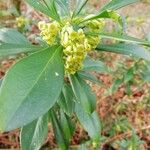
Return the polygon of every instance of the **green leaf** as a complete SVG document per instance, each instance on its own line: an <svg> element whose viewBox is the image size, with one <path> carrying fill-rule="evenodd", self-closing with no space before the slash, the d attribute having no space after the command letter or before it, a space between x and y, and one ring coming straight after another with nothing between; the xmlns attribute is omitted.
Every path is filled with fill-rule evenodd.
<svg viewBox="0 0 150 150"><path fill-rule="evenodd" d="M58 117L56 114L56 112L52 111L50 112L50 116L54 132L54 134L59 146L61 149L62 150L67 150L69 146L69 142L65 135L64 131L63 130L63 126L62 126Z"/></svg>
<svg viewBox="0 0 150 150"><path fill-rule="evenodd" d="M83 79L88 80L98 85L102 85L103 83L98 79L96 79L98 78L90 73L82 71L81 71L77 73L79 74L78 75Z"/></svg>
<svg viewBox="0 0 150 150"><path fill-rule="evenodd" d="M55 46L45 50L35 53L21 60L12 67L7 73L3 81L0 91L0 116L1 120L0 125L0 131L6 131L14 129L20 127L29 123L45 113L54 105L60 94L63 85L64 71L64 66L62 60L62 47Z"/></svg>
<svg viewBox="0 0 150 150"><path fill-rule="evenodd" d="M85 22L87 20L91 20L101 18L106 18L111 19L117 23L119 23L120 27L122 28L124 26L124 22L122 16L117 13L117 12L111 10L107 10L105 11L99 15L98 16L94 16L89 18L87 18L82 22Z"/></svg>
<svg viewBox="0 0 150 150"><path fill-rule="evenodd" d="M102 62L97 60L93 60L89 57L87 57L83 63L83 67L84 66L82 70L85 71L95 71L103 73L108 73L109 71L107 66Z"/></svg>
<svg viewBox="0 0 150 150"><path fill-rule="evenodd" d="M42 1L38 0L25 0L27 3L37 10L47 15L48 17L50 14L49 10L46 5L44 5Z"/></svg>
<svg viewBox="0 0 150 150"><path fill-rule="evenodd" d="M105 16L105 15L109 9L111 11L116 10L125 6L129 5L133 3L139 2L141 0L112 0L109 2L100 9L100 10L96 15L86 19L87 20L83 20L85 21L94 19L99 18L103 16Z"/></svg>
<svg viewBox="0 0 150 150"><path fill-rule="evenodd" d="M0 44L2 41L2 43L17 44L29 45L31 43L27 40L28 39L24 37L21 33L14 29L7 28L4 28L0 29Z"/></svg>
<svg viewBox="0 0 150 150"><path fill-rule="evenodd" d="M43 0L46 6L48 7L49 11L49 16L53 19L59 21L60 21L60 16L59 16L57 8L55 2L57 0Z"/></svg>
<svg viewBox="0 0 150 150"><path fill-rule="evenodd" d="M55 0L50 0L52 1L48 0L42 0L44 1L38 0L25 0L26 2L37 10L45 14L55 20L60 21L60 18L57 12L55 4Z"/></svg>
<svg viewBox="0 0 150 150"><path fill-rule="evenodd" d="M61 108L62 110L63 108L63 110L67 115L71 115L73 113L74 109L74 103L75 99L74 101L75 98L72 90L70 85L68 84L64 84L64 86L62 90L62 92L59 99L58 103Z"/></svg>
<svg viewBox="0 0 150 150"><path fill-rule="evenodd" d="M14 29L4 28L2 29L0 29L0 56L4 57L5 56L17 54L22 53L33 52L44 49L44 47L40 46L36 46L31 44L21 33Z"/></svg>
<svg viewBox="0 0 150 150"><path fill-rule="evenodd" d="M140 2L140 0L112 0L109 2L101 8L100 12L107 10L116 10L131 4L133 3Z"/></svg>
<svg viewBox="0 0 150 150"><path fill-rule="evenodd" d="M95 110L96 104L96 97L94 93L93 91L92 93L90 86L81 78L77 75L73 75L69 77L71 84L71 85L75 96L79 103L81 103L81 104L86 112L91 113Z"/></svg>
<svg viewBox="0 0 150 150"><path fill-rule="evenodd" d="M75 127L75 125L72 121L70 116L69 118L61 109L60 112L60 124L62 127L63 132L67 141L68 141L68 145L69 143L69 142L71 139L73 135Z"/></svg>
<svg viewBox="0 0 150 150"><path fill-rule="evenodd" d="M112 0L109 2L101 8L100 12L107 10L116 10L131 4L136 3L141 1L139 0Z"/></svg>
<svg viewBox="0 0 150 150"><path fill-rule="evenodd" d="M119 87L123 82L123 79L116 79L113 84L109 89L108 91L108 95L110 95L117 91Z"/></svg>
<svg viewBox="0 0 150 150"><path fill-rule="evenodd" d="M69 16L70 15L69 6L69 1L67 0L56 0L56 6L59 11L60 16Z"/></svg>
<svg viewBox="0 0 150 150"><path fill-rule="evenodd" d="M113 34L102 33L98 34L102 37L101 38L111 39L114 40L126 42L131 42L142 45L150 46L150 42L146 41L136 38L126 35L122 35L111 33Z"/></svg>
<svg viewBox="0 0 150 150"><path fill-rule="evenodd" d="M75 17L80 14L80 13L85 6L89 0L75 0L77 1L76 4L75 11L74 9L73 16L71 17Z"/></svg>
<svg viewBox="0 0 150 150"><path fill-rule="evenodd" d="M83 127L88 133L90 137L91 137L93 141L98 142L99 142L101 135L100 137L101 128L100 121L98 115L95 111L91 114L88 113L84 111L84 110L81 105L76 103L75 112L79 121Z"/></svg>
<svg viewBox="0 0 150 150"><path fill-rule="evenodd" d="M2 80L2 79L0 79L0 86L1 88Z"/></svg>
<svg viewBox="0 0 150 150"><path fill-rule="evenodd" d="M124 82L126 82L126 83L132 80L133 80L134 76L134 67L133 67L128 70L127 71L125 75L124 76Z"/></svg>
<svg viewBox="0 0 150 150"><path fill-rule="evenodd" d="M34 121L27 125L22 128L21 133L21 149L24 150L36 150L40 149L40 148L44 141L47 136L48 132L48 121L49 119L47 114L45 114L45 115Z"/></svg>
<svg viewBox="0 0 150 150"><path fill-rule="evenodd" d="M103 44L99 44L96 49L96 50L101 51L111 52L116 53L127 55L137 57L142 58L146 60L150 61L150 52L148 51L144 48L139 46L140 45L130 44L113 44L107 45Z"/></svg>
<svg viewBox="0 0 150 150"><path fill-rule="evenodd" d="M3 56L14 55L22 53L34 52L45 49L44 47L40 46L31 45L29 44L27 45L23 44L25 45L21 44L12 44L2 43L0 46L0 56L5 57Z"/></svg>

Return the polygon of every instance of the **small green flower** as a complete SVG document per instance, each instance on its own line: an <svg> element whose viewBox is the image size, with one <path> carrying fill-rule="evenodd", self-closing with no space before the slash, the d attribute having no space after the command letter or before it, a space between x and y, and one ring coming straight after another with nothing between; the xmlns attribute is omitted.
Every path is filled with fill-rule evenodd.
<svg viewBox="0 0 150 150"><path fill-rule="evenodd" d="M40 23L39 21L38 26L41 31L41 36L43 37L43 41L44 40L50 45L54 45L56 41L56 38L60 30L60 26L58 22L54 21L51 23L47 23L43 21L41 22Z"/></svg>
<svg viewBox="0 0 150 150"><path fill-rule="evenodd" d="M41 31L44 30L48 27L46 23L44 21L40 21L38 24L38 26Z"/></svg>
<svg viewBox="0 0 150 150"><path fill-rule="evenodd" d="M95 49L100 42L100 38L101 39L99 35L97 36L91 36L87 37L88 41L88 42L93 50L94 49Z"/></svg>
<svg viewBox="0 0 150 150"><path fill-rule="evenodd" d="M94 33L98 32L101 32L103 29L105 25L105 23L103 19L98 19L96 20L91 20L85 23L85 26L89 32L96 32Z"/></svg>
<svg viewBox="0 0 150 150"><path fill-rule="evenodd" d="M85 28L82 29L81 27L75 30L74 28L68 20L64 21L66 20L61 21L65 24L61 24L61 25L57 22L56 21L52 21L52 23L41 22L40 21L38 25L40 30L41 30L41 35L46 42L50 45L52 45L56 44L56 40L57 36L60 37L60 43L63 47L63 49L64 57L63 57L65 64L64 63L65 70L65 74L67 75L71 74L75 74L78 70L82 69L83 65L83 62L89 51L96 48L100 41L100 36L98 35L90 35L86 36L85 33L86 31L94 33L100 32L103 29L104 25L104 21L101 19L97 19L99 20L91 20L84 24Z"/></svg>
<svg viewBox="0 0 150 150"><path fill-rule="evenodd" d="M16 20L16 24L18 28L22 28L25 27L26 23L27 23L27 19L25 17L21 16L19 17L17 17Z"/></svg>
<svg viewBox="0 0 150 150"><path fill-rule="evenodd" d="M64 56L65 64L65 73L68 74L73 74L77 72L78 70L82 69L83 65L82 66L83 61L85 58L89 49L88 41L85 36L84 31L81 29L80 29L76 31L72 28L74 27L69 24L68 22L67 25L62 28L61 35L61 43L64 48L63 53L64 51L65 58Z"/></svg>

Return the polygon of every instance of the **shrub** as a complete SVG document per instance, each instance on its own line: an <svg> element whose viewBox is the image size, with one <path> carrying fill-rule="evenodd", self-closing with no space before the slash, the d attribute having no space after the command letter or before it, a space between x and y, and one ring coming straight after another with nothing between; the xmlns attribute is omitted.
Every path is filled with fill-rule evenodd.
<svg viewBox="0 0 150 150"><path fill-rule="evenodd" d="M0 129L2 132L12 130L21 127L21 146L23 150L31 149L32 150L40 148L48 132L48 123L51 122L59 147L64 150L69 148L69 144L75 128L74 126L75 122L71 119L72 117L77 118L80 123L87 132L93 143L93 147L98 148L101 138L101 124L96 110L96 97L87 83L86 80L99 84L99 82L96 77L89 72L95 71L105 73L112 73L110 69L102 62L97 60L93 60L88 54L90 50L112 52L137 57L150 61L150 53L144 48L150 46L149 42L131 37L127 35L123 32L124 23L122 17L114 11L139 0L128 0L124 1L120 0L112 0L104 6L95 14L91 14L85 15L82 11L88 1L89 0L83 0L77 1L73 12L70 11L70 0L45 0L41 1L29 0L25 0L33 7L51 18L49 22L39 22L39 27L43 41L42 45L33 45L21 34L15 30L6 28L0 30L0 39L1 43L0 48L0 54L2 57L16 54L25 53L25 57L21 59L14 65L8 71L2 82L0 90ZM108 33L104 30L106 18L114 20L119 26L121 30L117 33ZM113 39L117 41L121 41L120 43L116 42L112 44L104 44L102 41L103 38L109 39Z"/></svg>

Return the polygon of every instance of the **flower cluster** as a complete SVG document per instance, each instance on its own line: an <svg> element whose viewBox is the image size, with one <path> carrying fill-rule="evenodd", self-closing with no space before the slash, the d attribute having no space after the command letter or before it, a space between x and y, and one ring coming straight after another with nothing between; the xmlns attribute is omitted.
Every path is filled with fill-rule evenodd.
<svg viewBox="0 0 150 150"><path fill-rule="evenodd" d="M41 31L41 36L43 37L43 41L44 39L49 45L53 45L57 43L56 42L57 36L60 30L60 24L56 21L51 22L53 23L47 23L43 21L42 21L38 23L38 26Z"/></svg>
<svg viewBox="0 0 150 150"><path fill-rule="evenodd" d="M67 21L66 25L61 26L58 22L54 21L51 23L39 22L38 26L41 31L41 34L43 38L49 45L53 45L57 43L56 39L58 39L57 36L60 37L60 42L64 49L63 49L65 65L65 74L67 75L71 74L75 74L78 70L82 69L83 65L83 61L85 58L88 52L89 51L96 48L100 41L100 36L96 33L98 33L103 29L104 25L104 24L103 20L91 20L93 21L89 21L84 24L83 29L80 27L75 30L73 26L68 22ZM84 33L88 32L93 33L93 35L91 34L87 35Z"/></svg>
<svg viewBox="0 0 150 150"><path fill-rule="evenodd" d="M101 39L99 34L98 36L98 32L99 33L103 30L105 23L102 19L97 19L99 20L94 20L88 21L85 25L85 27L88 33L89 32L93 34L94 35L91 35L87 36L87 38L89 42L89 45L90 43L92 50L93 48L94 50L99 43Z"/></svg>
<svg viewBox="0 0 150 150"><path fill-rule="evenodd" d="M26 25L27 21L27 19L25 17L21 16L19 17L17 17L16 20L16 24L18 28L22 28Z"/></svg>
<svg viewBox="0 0 150 150"><path fill-rule="evenodd" d="M88 40L86 38L84 33L82 29L75 31L72 26L69 24L62 28L61 35L61 43L64 48L63 53L64 51L65 68L65 73L68 74L72 74L76 73L76 71L80 70L82 67L82 63L85 58L87 53L91 48L89 44L88 45Z"/></svg>

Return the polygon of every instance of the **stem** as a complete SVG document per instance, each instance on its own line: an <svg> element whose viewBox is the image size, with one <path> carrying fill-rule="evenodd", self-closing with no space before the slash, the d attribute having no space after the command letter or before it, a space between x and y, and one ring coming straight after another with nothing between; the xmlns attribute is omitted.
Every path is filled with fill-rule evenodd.
<svg viewBox="0 0 150 150"><path fill-rule="evenodd" d="M103 143L102 143L101 147L102 147L107 144L119 139L121 139L125 137L129 137L132 136L132 131L130 131L123 133L109 138ZM139 132L145 130L150 129L150 125L143 127L140 129L135 129L135 132Z"/></svg>

